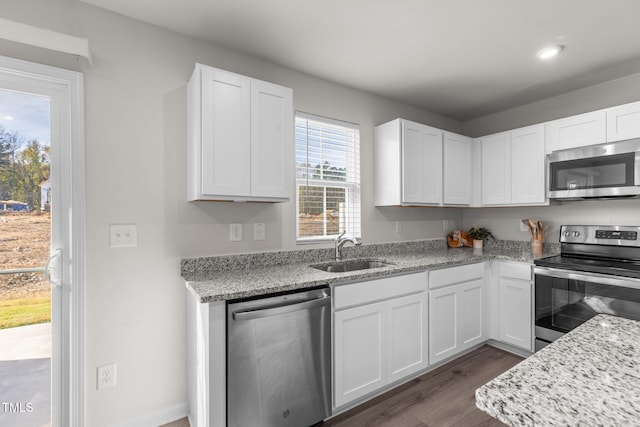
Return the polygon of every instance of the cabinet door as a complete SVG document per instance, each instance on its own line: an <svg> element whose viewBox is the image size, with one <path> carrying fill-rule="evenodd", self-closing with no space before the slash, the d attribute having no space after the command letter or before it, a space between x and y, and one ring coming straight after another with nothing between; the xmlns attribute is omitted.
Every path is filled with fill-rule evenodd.
<svg viewBox="0 0 640 427"><path fill-rule="evenodd" d="M246 197L250 195L250 112L250 78L216 69L205 67L202 70L202 81L201 120L202 126L201 166L202 194L207 195L218 195Z"/></svg>
<svg viewBox="0 0 640 427"><path fill-rule="evenodd" d="M459 323L460 329L459 335L460 339L460 351L467 349L479 344L485 340L484 330L483 309L484 298L483 297L483 280L476 280L462 284L458 286L459 291L460 317Z"/></svg>
<svg viewBox="0 0 640 427"><path fill-rule="evenodd" d="M429 363L434 364L451 356L458 352L458 321L459 317L458 312L459 307L458 298L457 286L451 286L429 291Z"/></svg>
<svg viewBox="0 0 640 427"><path fill-rule="evenodd" d="M553 121L546 124L547 153L554 151L577 147L592 145L606 142L606 113L604 109L598 111L582 114Z"/></svg>
<svg viewBox="0 0 640 427"><path fill-rule="evenodd" d="M532 309L531 282L501 277L499 280L499 337L501 341L524 349L528 351L533 351L532 346Z"/></svg>
<svg viewBox="0 0 640 427"><path fill-rule="evenodd" d="M544 125L536 125L511 131L511 145L510 149L511 165L511 204L538 203L544 203L546 199L545 178L545 150L544 129Z"/></svg>
<svg viewBox="0 0 640 427"><path fill-rule="evenodd" d="M422 204L440 204L442 200L442 131L431 127L403 120L402 125L402 202L409 204L413 203Z"/></svg>
<svg viewBox="0 0 640 427"><path fill-rule="evenodd" d="M471 181L472 165L471 161L472 151L472 140L468 137L448 132L444 132L443 157L443 175L444 185L443 200L444 204L459 205L469 205L471 202Z"/></svg>
<svg viewBox="0 0 640 427"><path fill-rule="evenodd" d="M386 384L385 371L385 344L386 337L384 332L385 322L385 303L376 303L336 312L334 319L334 390L335 407L339 407L378 389Z"/></svg>
<svg viewBox="0 0 640 427"><path fill-rule="evenodd" d="M509 204L511 201L511 174L510 135L509 131L483 138L481 143L482 155L482 205L494 205Z"/></svg>
<svg viewBox="0 0 640 427"><path fill-rule="evenodd" d="M292 89L257 80L252 80L251 85L251 195L257 197L266 197L289 198L292 190L292 167L294 160L293 139L294 135L293 118Z"/></svg>
<svg viewBox="0 0 640 427"><path fill-rule="evenodd" d="M640 101L615 107L606 110L607 126L606 125L607 135L607 142L618 141L640 137Z"/></svg>
<svg viewBox="0 0 640 427"><path fill-rule="evenodd" d="M388 363L388 381L392 382L427 367L428 363L427 316L427 296L426 291L418 294L394 299L388 302L388 323L389 337L387 345Z"/></svg>

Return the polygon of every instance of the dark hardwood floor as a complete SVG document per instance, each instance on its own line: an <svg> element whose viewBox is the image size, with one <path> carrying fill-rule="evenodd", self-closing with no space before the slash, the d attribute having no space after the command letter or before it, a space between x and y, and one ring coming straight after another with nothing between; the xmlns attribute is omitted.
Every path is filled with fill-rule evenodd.
<svg viewBox="0 0 640 427"><path fill-rule="evenodd" d="M486 345L466 355L355 408L332 419L316 425L316 427L373 427L464 426L503 426L503 424L475 407L475 390L522 360L519 356Z"/></svg>
<svg viewBox="0 0 640 427"><path fill-rule="evenodd" d="M474 426L487 427L505 425L476 408L475 403L475 390L508 369L520 362L523 358L487 345L476 350L430 372L334 418L313 427L437 427L451 426L470 427ZM168 424L162 427L189 427L189 421L185 418Z"/></svg>

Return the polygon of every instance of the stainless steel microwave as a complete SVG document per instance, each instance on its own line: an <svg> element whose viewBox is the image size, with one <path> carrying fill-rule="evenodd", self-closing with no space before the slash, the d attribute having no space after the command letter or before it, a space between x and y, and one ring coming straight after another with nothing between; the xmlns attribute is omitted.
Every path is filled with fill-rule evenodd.
<svg viewBox="0 0 640 427"><path fill-rule="evenodd" d="M551 199L606 198L619 197L640 197L640 138L622 141L557 151L547 155L547 183L548 187L547 196Z"/></svg>

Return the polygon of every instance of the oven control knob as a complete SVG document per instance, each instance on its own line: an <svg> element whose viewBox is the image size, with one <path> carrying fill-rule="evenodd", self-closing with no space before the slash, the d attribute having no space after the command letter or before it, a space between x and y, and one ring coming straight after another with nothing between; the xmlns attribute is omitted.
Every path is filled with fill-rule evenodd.
<svg viewBox="0 0 640 427"><path fill-rule="evenodd" d="M574 231L572 234L573 237L578 237L580 236L580 232L578 231Z"/></svg>
<svg viewBox="0 0 640 427"><path fill-rule="evenodd" d="M570 232L569 231L565 231L562 233L564 237L568 237L570 236Z"/></svg>

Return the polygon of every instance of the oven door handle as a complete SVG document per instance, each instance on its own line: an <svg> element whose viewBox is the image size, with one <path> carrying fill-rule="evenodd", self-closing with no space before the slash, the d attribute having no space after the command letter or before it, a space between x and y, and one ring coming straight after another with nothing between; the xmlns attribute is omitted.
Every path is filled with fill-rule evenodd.
<svg viewBox="0 0 640 427"><path fill-rule="evenodd" d="M534 274L537 275L545 276L562 279L576 280L607 285L617 286L635 289L640 289L640 279L595 273L587 273L561 269L535 266L534 269Z"/></svg>

